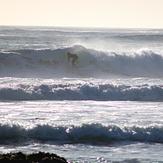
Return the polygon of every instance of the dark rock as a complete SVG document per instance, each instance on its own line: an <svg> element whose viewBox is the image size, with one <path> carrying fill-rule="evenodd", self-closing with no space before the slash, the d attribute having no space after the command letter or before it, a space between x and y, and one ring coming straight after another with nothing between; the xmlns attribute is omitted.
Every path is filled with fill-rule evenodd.
<svg viewBox="0 0 163 163"><path fill-rule="evenodd" d="M5 163L10 162L15 163L19 162L17 163L68 163L65 158L59 156L55 154L50 153L38 152L40 153L35 153L27 155L22 153L23 152L19 152L17 153L12 153L4 154L0 154L0 163Z"/></svg>

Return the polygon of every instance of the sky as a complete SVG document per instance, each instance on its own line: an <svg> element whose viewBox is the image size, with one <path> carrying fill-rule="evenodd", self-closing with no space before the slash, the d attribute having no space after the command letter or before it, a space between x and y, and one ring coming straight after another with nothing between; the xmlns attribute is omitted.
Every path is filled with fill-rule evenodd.
<svg viewBox="0 0 163 163"><path fill-rule="evenodd" d="M12 25L35 26L56 26L85 27L89 27L120 28L163 28L163 0L0 0L0 25Z"/></svg>

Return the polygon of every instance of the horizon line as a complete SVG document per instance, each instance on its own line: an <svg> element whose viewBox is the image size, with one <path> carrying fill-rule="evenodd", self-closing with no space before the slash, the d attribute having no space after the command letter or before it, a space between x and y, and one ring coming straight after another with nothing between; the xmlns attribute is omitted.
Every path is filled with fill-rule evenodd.
<svg viewBox="0 0 163 163"><path fill-rule="evenodd" d="M91 29L140 29L155 30L163 30L163 27L111 27L95 26L64 26L60 25L62 26L58 25L60 26L56 25L58 26L54 25L3 25L5 24L1 25L0 23L0 27L40 27L44 28L42 27L53 28L76 28Z"/></svg>

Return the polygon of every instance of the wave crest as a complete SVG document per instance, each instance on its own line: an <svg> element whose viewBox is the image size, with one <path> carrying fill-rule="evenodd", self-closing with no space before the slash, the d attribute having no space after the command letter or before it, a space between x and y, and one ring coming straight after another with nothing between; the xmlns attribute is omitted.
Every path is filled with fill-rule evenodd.
<svg viewBox="0 0 163 163"><path fill-rule="evenodd" d="M0 88L0 100L96 100L107 101L105 100L112 101L124 101L128 100L133 101L163 101L163 86L161 85L147 85L149 84L131 86L129 85L115 85L107 83L102 84L96 83L92 83L86 82L88 83L81 83L49 84L31 85L26 84L22 84L14 85L13 87L9 86L3 86L3 84Z"/></svg>
<svg viewBox="0 0 163 163"><path fill-rule="evenodd" d="M163 128L161 127L156 126L146 127L135 127L137 126L129 127L121 127L113 125L108 126L104 126L101 124L84 124L80 126L71 126L67 127L61 126L55 126L57 127L46 125L39 125L35 127L30 129L26 129L20 126L15 125L9 126L11 125L2 125L1 123L0 128L0 135L1 141L5 140L6 141L26 141L30 140L43 141L51 141L54 143L110 143L116 141L133 141L148 142L152 142L163 143Z"/></svg>
<svg viewBox="0 0 163 163"><path fill-rule="evenodd" d="M76 46L53 50L48 49L42 50L19 50L11 52L0 52L0 60L1 76L24 76L22 75L30 76L34 75L39 76L83 76L90 76L88 77L94 76L98 77L98 76L102 75L106 77L109 75L136 76L148 76L163 77L163 58L162 54L156 53L152 51L148 50L144 50L137 52L118 52L120 53L114 52L105 52L97 51L92 49L88 49L82 46L76 45ZM73 66L68 62L66 54L67 52L71 52L77 54L79 58L77 65Z"/></svg>

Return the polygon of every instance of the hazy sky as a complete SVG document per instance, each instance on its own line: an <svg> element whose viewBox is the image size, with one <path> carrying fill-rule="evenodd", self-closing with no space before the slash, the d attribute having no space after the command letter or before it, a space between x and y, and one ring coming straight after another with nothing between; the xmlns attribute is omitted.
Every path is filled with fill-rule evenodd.
<svg viewBox="0 0 163 163"><path fill-rule="evenodd" d="M144 28L163 28L163 0L0 0L0 25L18 25L51 26L71 26L94 27L117 27L121 28L125 27Z"/></svg>

